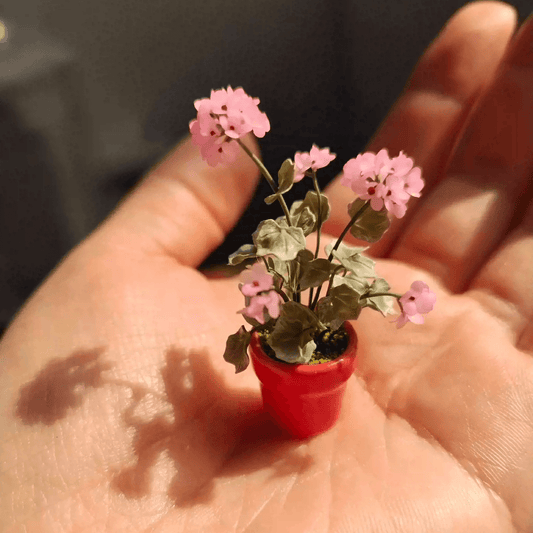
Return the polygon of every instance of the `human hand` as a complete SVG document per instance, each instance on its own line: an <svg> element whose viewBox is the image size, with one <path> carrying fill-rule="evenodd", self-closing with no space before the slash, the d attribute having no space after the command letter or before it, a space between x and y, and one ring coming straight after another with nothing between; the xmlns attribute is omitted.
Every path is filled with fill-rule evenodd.
<svg viewBox="0 0 533 533"><path fill-rule="evenodd" d="M421 277L439 289L437 307L424 326L397 331L391 322L363 316L357 323L361 346L359 372L349 382L341 419L334 429L307 442L288 441L262 414L256 377L250 371L236 376L221 356L227 335L240 326L241 296L233 279L208 279L194 269L231 228L249 199L256 181L254 167L244 156L230 168L209 169L199 161L196 149L187 141L168 157L97 232L71 253L26 305L1 341L0 532L134 532L385 531L529 531L533 525L528 496L533 484L533 463L527 447L533 435L532 381L532 305L527 299L527 284L532 277L531 196L515 201L530 177L532 138L532 23L524 29L494 82L473 114L468 113L497 67L514 27L514 16L498 3L482 3L463 10L427 53L404 96L369 148L387 146L392 155L402 148L424 168L428 191L404 224L401 240L373 253L388 258L378 263L378 271L401 291ZM347 189L330 188L334 214L345 212ZM509 119L517 141L511 145L490 122ZM481 233L491 210L502 211L485 234ZM441 172L457 140L459 144L445 177ZM478 189L488 181L502 196ZM333 217L328 228L334 233L342 219ZM506 238L511 216L518 227ZM513 182L500 185L512 168ZM490 171L497 154L498 175ZM468 114L468 128L459 133Z"/></svg>

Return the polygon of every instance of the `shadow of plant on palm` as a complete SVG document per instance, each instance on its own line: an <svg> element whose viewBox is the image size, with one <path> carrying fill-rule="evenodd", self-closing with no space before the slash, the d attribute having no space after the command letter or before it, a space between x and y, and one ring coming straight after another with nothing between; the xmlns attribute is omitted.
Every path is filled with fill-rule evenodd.
<svg viewBox="0 0 533 533"><path fill-rule="evenodd" d="M109 358L102 358L106 348L99 347L92 349L80 349L65 358L55 358L43 367L32 380L21 387L15 409L16 416L26 425L54 425L71 416L75 416L89 394L104 394L104 389L116 388L130 390L127 408L120 413L125 431L132 431L132 460L123 466L107 466L111 490L130 499L142 499L164 489L171 505L186 507L208 502L214 495L217 478L234 477L267 468L273 477L303 472L314 462L299 442L291 440L264 412L259 394L255 391L232 391L226 384L222 375L215 370L207 353L202 351L188 352L174 348L168 349L164 357L164 364L159 370L162 386L150 385L112 376L117 367ZM88 440L94 438L90 430L83 437Z"/></svg>
<svg viewBox="0 0 533 533"><path fill-rule="evenodd" d="M156 473L156 463L163 454L170 459L174 472L166 494L174 504L182 507L205 503L214 496L216 478L233 477L264 468L272 468L274 476L300 472L312 465L312 458L300 452L301 443L293 441L274 424L263 410L259 395L254 392L232 392L225 385L222 376L214 370L207 355L202 352L183 353L176 349L169 349L166 354L165 366L161 370L167 404L166 409L146 417L139 413L142 403L149 404L153 391L143 386L132 386L132 401L123 418L126 426L134 429L133 448L136 460L133 464L114 473L111 482L113 489L129 498L142 498L150 494ZM247 455L245 462L238 461L242 453ZM243 463L237 470L232 465ZM243 449L242 442L248 443Z"/></svg>
<svg viewBox="0 0 533 533"><path fill-rule="evenodd" d="M33 380L21 387L15 410L16 416L26 425L42 424L51 425L68 415L71 410L81 406L84 395L88 393L89 389L96 389L103 386L106 382L102 374L111 368L111 364L100 359L105 349L101 347L88 350L80 349L64 359L53 359L37 374Z"/></svg>

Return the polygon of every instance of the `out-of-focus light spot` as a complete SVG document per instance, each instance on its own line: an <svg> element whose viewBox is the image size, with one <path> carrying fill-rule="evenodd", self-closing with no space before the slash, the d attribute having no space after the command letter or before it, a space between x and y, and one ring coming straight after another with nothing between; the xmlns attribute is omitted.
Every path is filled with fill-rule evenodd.
<svg viewBox="0 0 533 533"><path fill-rule="evenodd" d="M0 22L0 42L5 42L7 39L8 31L7 33L7 28L5 24L1 19Z"/></svg>

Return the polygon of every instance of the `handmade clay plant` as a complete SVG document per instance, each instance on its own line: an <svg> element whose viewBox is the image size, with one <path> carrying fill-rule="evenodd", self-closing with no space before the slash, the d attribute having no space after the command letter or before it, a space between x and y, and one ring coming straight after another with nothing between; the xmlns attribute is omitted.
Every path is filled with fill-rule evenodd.
<svg viewBox="0 0 533 533"><path fill-rule="evenodd" d="M212 90L210 97L195 101L198 117L189 124L192 137L209 165L232 164L241 148L251 157L273 190L264 201L268 204L278 201L284 214L276 219L262 221L252 236L252 243L243 245L229 257L229 265L246 264L239 286L246 303L240 312L251 328L242 327L228 338L224 358L240 372L248 368L250 351L255 371L261 382L264 405L278 423L296 437L305 438L328 430L337 420L346 382L355 369L357 337L348 321L357 319L366 306L386 317L394 312L394 301L398 302L400 314L395 321L398 328L409 322L423 324L423 315L433 309L437 297L423 281L415 281L405 295L390 292L389 284L375 272L375 262L364 254L366 248L344 244L343 240L349 231L358 240L376 243L390 226L390 217L403 218L409 197L419 197L424 184L420 169L402 152L391 158L386 149L373 153L359 154L344 165L341 183L354 193L347 208L351 219L338 239L326 245L321 257L321 228L330 213L328 198L320 191L316 173L337 157L329 149L313 146L309 152L296 152L293 159L284 160L275 180L262 163L240 139L249 132L261 138L271 129L268 117L258 109L259 99L250 97L242 88ZM312 186L303 199L288 207L283 195L305 178ZM306 238L315 233L315 244L312 250L307 249Z"/></svg>

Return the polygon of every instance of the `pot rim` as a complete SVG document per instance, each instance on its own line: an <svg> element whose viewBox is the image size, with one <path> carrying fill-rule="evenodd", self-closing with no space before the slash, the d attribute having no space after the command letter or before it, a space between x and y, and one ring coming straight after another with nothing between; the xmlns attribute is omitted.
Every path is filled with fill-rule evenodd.
<svg viewBox="0 0 533 533"><path fill-rule="evenodd" d="M305 375L311 375L315 376L332 372L351 364L351 359L356 357L358 341L357 335L355 330L350 322L347 321L343 324L349 336L349 341L346 350L337 358L329 362L310 365L308 364L295 364L273 359L266 354L261 345L257 332L253 333L250 346L254 357L258 358L261 364L276 370L292 374Z"/></svg>

